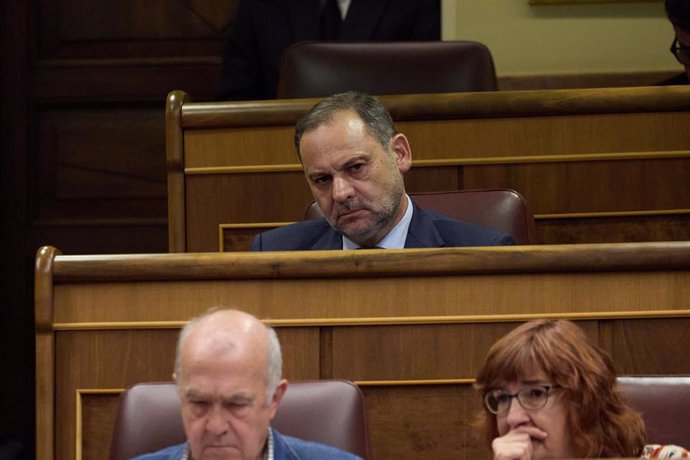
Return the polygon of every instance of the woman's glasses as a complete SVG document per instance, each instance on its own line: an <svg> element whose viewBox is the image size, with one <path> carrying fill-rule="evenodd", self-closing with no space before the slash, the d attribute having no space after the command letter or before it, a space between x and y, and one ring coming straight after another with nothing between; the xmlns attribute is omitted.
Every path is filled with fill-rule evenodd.
<svg viewBox="0 0 690 460"><path fill-rule="evenodd" d="M683 45L678 42L677 38L675 38L670 48L671 52L681 64L686 65L690 65L690 47Z"/></svg>
<svg viewBox="0 0 690 460"><path fill-rule="evenodd" d="M554 388L558 388L560 385L540 385L527 388L513 394L508 393L502 390L495 390L488 393L484 396L484 401L487 408L491 413L498 415L502 415L508 412L513 398L517 398L520 405L527 410L533 410L540 409L545 406L551 393Z"/></svg>

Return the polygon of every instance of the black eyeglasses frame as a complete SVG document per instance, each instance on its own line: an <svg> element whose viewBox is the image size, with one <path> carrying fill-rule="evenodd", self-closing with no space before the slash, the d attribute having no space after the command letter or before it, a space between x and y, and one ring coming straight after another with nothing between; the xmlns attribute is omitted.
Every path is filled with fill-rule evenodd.
<svg viewBox="0 0 690 460"><path fill-rule="evenodd" d="M535 410L543 408L548 402L548 400L552 393L553 389L561 388L561 386L557 384L547 384L543 385L536 385L530 388L525 389L513 394L506 393L502 396L508 396L512 404L512 398L516 398L521 407L526 410ZM535 388L543 388L546 392L546 397L542 406L538 407L526 407L519 395L525 391L529 391ZM507 412L500 411L492 409L491 405L489 404L488 399L492 394L494 392L489 392L484 395L483 399L486 408L494 415L502 415ZM510 409L510 403L507 408Z"/></svg>
<svg viewBox="0 0 690 460"><path fill-rule="evenodd" d="M680 63L687 66L690 65L690 46L685 46L678 43L677 37L675 37L670 47L670 51L678 61ZM681 56L685 56L686 60L685 59ZM684 54L680 52L686 52Z"/></svg>

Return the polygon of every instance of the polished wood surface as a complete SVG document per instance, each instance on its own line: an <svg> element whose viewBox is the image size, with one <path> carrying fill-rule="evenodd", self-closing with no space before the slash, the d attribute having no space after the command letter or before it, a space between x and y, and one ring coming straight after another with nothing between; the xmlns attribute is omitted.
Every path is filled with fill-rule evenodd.
<svg viewBox="0 0 690 460"><path fill-rule="evenodd" d="M413 192L481 188L512 188L523 194L534 210L541 244L690 240L690 228L686 225L690 212L690 135L682 127L690 125L690 87L641 87L631 88L585 89L385 96L380 99L389 108L399 130L409 137L413 151L413 170L406 178L407 189ZM170 251L177 252L247 250L252 236L270 223L299 221L311 197L292 143L294 123L317 101L313 99L229 103L189 103L182 92L173 92L169 100L168 134L175 133L177 141L168 143L169 181L184 189L169 199ZM664 220L648 218L649 214L664 216Z"/></svg>
<svg viewBox="0 0 690 460"><path fill-rule="evenodd" d="M0 22L4 40L0 40L3 136L0 140L0 175L4 250L0 274L7 287L0 290L4 314L1 329L4 378L0 405L13 416L0 419L0 433L20 440L29 451L33 448L34 417L24 408L35 392L33 376L34 333L32 260L37 248L48 243L60 247L65 254L155 252L167 252L168 245L164 119L165 94L178 87L188 91L196 101L209 100L216 94L220 72L220 52L228 26L232 23L237 0L154 1L116 0L3 1ZM631 74L591 76L573 74L562 76L499 77L501 89L533 89L542 87L642 85L655 83L662 77ZM245 238L234 249L248 247ZM458 174L444 173L448 181ZM567 241L559 234L555 241ZM212 237L217 245L217 230Z"/></svg>
<svg viewBox="0 0 690 460"><path fill-rule="evenodd" d="M0 325L2 368L0 412L13 416L0 418L0 449L13 442L21 444L19 457L33 458L35 423L43 423L25 408L35 393L34 380L33 258L38 247L49 243L59 247L67 254L153 252L168 252L165 146L165 99L169 91L183 87L199 100L213 100L219 88L222 46L240 0L148 0L13 0L0 3L0 115L2 131L0 138L0 219L3 223L0 303L3 307L3 321Z"/></svg>
<svg viewBox="0 0 690 460"><path fill-rule="evenodd" d="M343 251L264 253L203 253L75 256L61 255L53 248L42 248L36 259L37 454L41 459L105 458L117 392L138 381L171 379L177 333L188 319L214 305L235 306L251 312L276 327L283 346L286 376L290 379L341 378L357 381L365 393L374 458L470 458L486 455L468 425L480 404L470 385L490 345L522 321L543 317L564 317L576 320L594 340L611 353L621 374L690 374L684 339L690 331L690 243L657 243L430 249L395 251Z"/></svg>

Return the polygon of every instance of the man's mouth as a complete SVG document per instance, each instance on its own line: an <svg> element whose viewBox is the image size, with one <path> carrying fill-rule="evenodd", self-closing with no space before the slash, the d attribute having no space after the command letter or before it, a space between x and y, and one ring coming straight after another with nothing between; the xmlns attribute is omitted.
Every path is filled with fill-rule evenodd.
<svg viewBox="0 0 690 460"><path fill-rule="evenodd" d="M337 215L337 219L338 219L351 216L363 210L364 209L358 208L356 209L346 209L338 210Z"/></svg>

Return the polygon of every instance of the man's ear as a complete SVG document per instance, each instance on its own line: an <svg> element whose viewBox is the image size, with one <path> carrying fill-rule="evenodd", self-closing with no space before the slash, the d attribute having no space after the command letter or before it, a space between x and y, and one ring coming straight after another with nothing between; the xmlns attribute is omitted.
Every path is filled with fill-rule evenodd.
<svg viewBox="0 0 690 460"><path fill-rule="evenodd" d="M271 409L271 413L270 418L272 419L274 417L277 410L287 389L288 385L288 381L286 379L282 379L276 389L274 393L272 401L270 403Z"/></svg>
<svg viewBox="0 0 690 460"><path fill-rule="evenodd" d="M404 134L398 133L391 140L391 150L394 156L399 171L404 174L411 168L412 157L410 143Z"/></svg>

